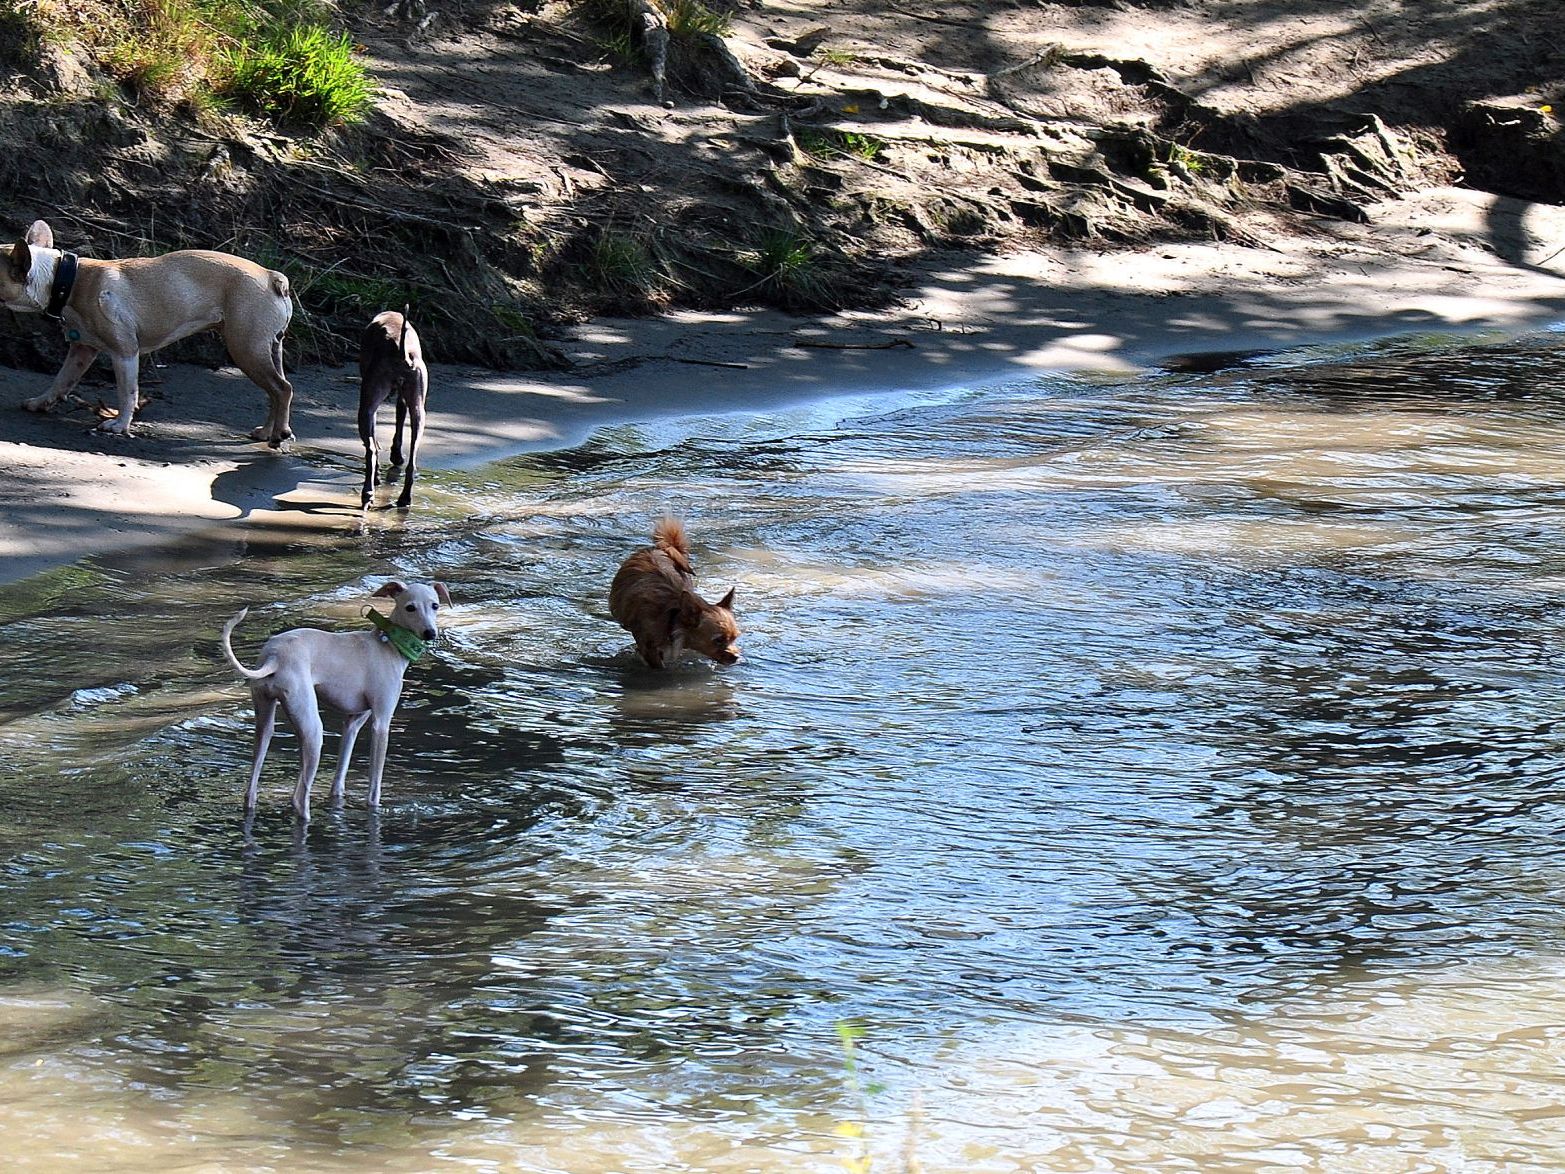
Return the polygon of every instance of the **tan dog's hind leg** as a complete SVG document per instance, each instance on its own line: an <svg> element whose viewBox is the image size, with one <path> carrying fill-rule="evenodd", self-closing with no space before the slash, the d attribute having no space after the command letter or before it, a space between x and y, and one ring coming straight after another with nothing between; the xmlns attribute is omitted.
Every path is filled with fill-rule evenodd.
<svg viewBox="0 0 1565 1174"><path fill-rule="evenodd" d="M293 309L285 277L273 273L271 290L265 293L253 287L236 293L223 308L222 335L230 356L243 373L268 395L269 407L267 421L249 434L252 439L265 439L275 448L293 435L290 420L292 389L283 367L282 341L291 319Z"/></svg>
<svg viewBox="0 0 1565 1174"><path fill-rule="evenodd" d="M229 351L236 364L249 379L267 393L269 404L268 416L264 424L251 431L250 439L267 440L274 448L293 436L290 419L291 410L292 388L282 369L280 340L273 340L260 354L247 349L239 339L229 339Z"/></svg>
<svg viewBox="0 0 1565 1174"><path fill-rule="evenodd" d="M44 394L24 401L23 406L26 410L36 412L46 411L74 389L99 353L98 348L79 342L71 345L65 360L52 385Z"/></svg>

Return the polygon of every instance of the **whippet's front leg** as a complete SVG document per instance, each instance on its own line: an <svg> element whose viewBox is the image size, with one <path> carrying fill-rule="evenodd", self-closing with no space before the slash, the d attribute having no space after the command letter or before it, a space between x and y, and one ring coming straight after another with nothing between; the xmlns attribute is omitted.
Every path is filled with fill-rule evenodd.
<svg viewBox="0 0 1565 1174"><path fill-rule="evenodd" d="M69 347L65 361L50 387L44 394L24 401L22 406L29 411L39 412L46 411L74 389L99 353L99 348L78 342Z"/></svg>
<svg viewBox="0 0 1565 1174"><path fill-rule="evenodd" d="M400 387L395 390L395 425L389 463L395 468L403 465L403 434L408 410L405 391Z"/></svg>
<svg viewBox="0 0 1565 1174"><path fill-rule="evenodd" d="M139 353L126 356L117 354L110 356L115 375L119 401L119 414L117 418L106 420L99 425L100 431L116 434L129 434L139 399Z"/></svg>
<svg viewBox="0 0 1565 1174"><path fill-rule="evenodd" d="M345 782L349 767L351 755L359 732L371 715L371 711L365 711L348 717L343 729L341 743L339 764L331 787L330 800L333 806L340 806L344 801Z"/></svg>
<svg viewBox="0 0 1565 1174"><path fill-rule="evenodd" d="M373 714L372 730L370 778L367 805L371 811L379 809L381 792L382 776L387 754L391 716L391 711Z"/></svg>

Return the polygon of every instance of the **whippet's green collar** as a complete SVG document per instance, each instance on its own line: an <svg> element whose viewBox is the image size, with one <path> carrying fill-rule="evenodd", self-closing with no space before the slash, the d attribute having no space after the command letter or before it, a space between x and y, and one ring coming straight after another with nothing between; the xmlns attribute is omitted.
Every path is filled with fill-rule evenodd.
<svg viewBox="0 0 1565 1174"><path fill-rule="evenodd" d="M388 643L411 664L418 661L426 649L426 642L407 629L394 623L382 613L372 608L366 612L366 616L377 630L382 641Z"/></svg>

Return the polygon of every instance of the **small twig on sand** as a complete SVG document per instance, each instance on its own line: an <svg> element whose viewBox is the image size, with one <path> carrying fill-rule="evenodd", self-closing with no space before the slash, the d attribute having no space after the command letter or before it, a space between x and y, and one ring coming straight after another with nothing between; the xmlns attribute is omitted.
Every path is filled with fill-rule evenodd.
<svg viewBox="0 0 1565 1174"><path fill-rule="evenodd" d="M904 338L897 338L888 341L876 343L848 343L802 340L794 340L792 345L802 348L852 350L862 349L871 350L906 348L914 348L916 344L911 340Z"/></svg>
<svg viewBox="0 0 1565 1174"><path fill-rule="evenodd" d="M675 356L665 356L670 360L680 363L734 369L749 369L749 365L745 363L686 358Z"/></svg>

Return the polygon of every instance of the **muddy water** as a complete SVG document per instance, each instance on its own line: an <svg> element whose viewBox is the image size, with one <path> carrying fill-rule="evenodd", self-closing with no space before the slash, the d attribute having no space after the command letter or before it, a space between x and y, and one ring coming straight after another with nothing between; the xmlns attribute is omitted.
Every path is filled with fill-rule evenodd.
<svg viewBox="0 0 1565 1174"><path fill-rule="evenodd" d="M1565 1165L1565 784L1557 725L1565 672L1565 350L1550 337L1499 346L1406 343L1205 375L1097 382L1064 379L606 431L581 448L430 478L431 507L311 546L214 547L75 567L0 589L0 1123L9 1165L25 1168L640 1171L1022 1170L1545 1170ZM445 578L459 601L447 640L416 669L394 735L384 814L324 810L302 835L285 812L295 745L281 738L252 825L237 818L248 753L248 708L213 645L223 618L253 602L240 650L294 622L354 625L365 589L387 574ZM664 508L689 518L705 584L737 588L748 658L737 670L647 675L604 613L612 567Z"/></svg>

